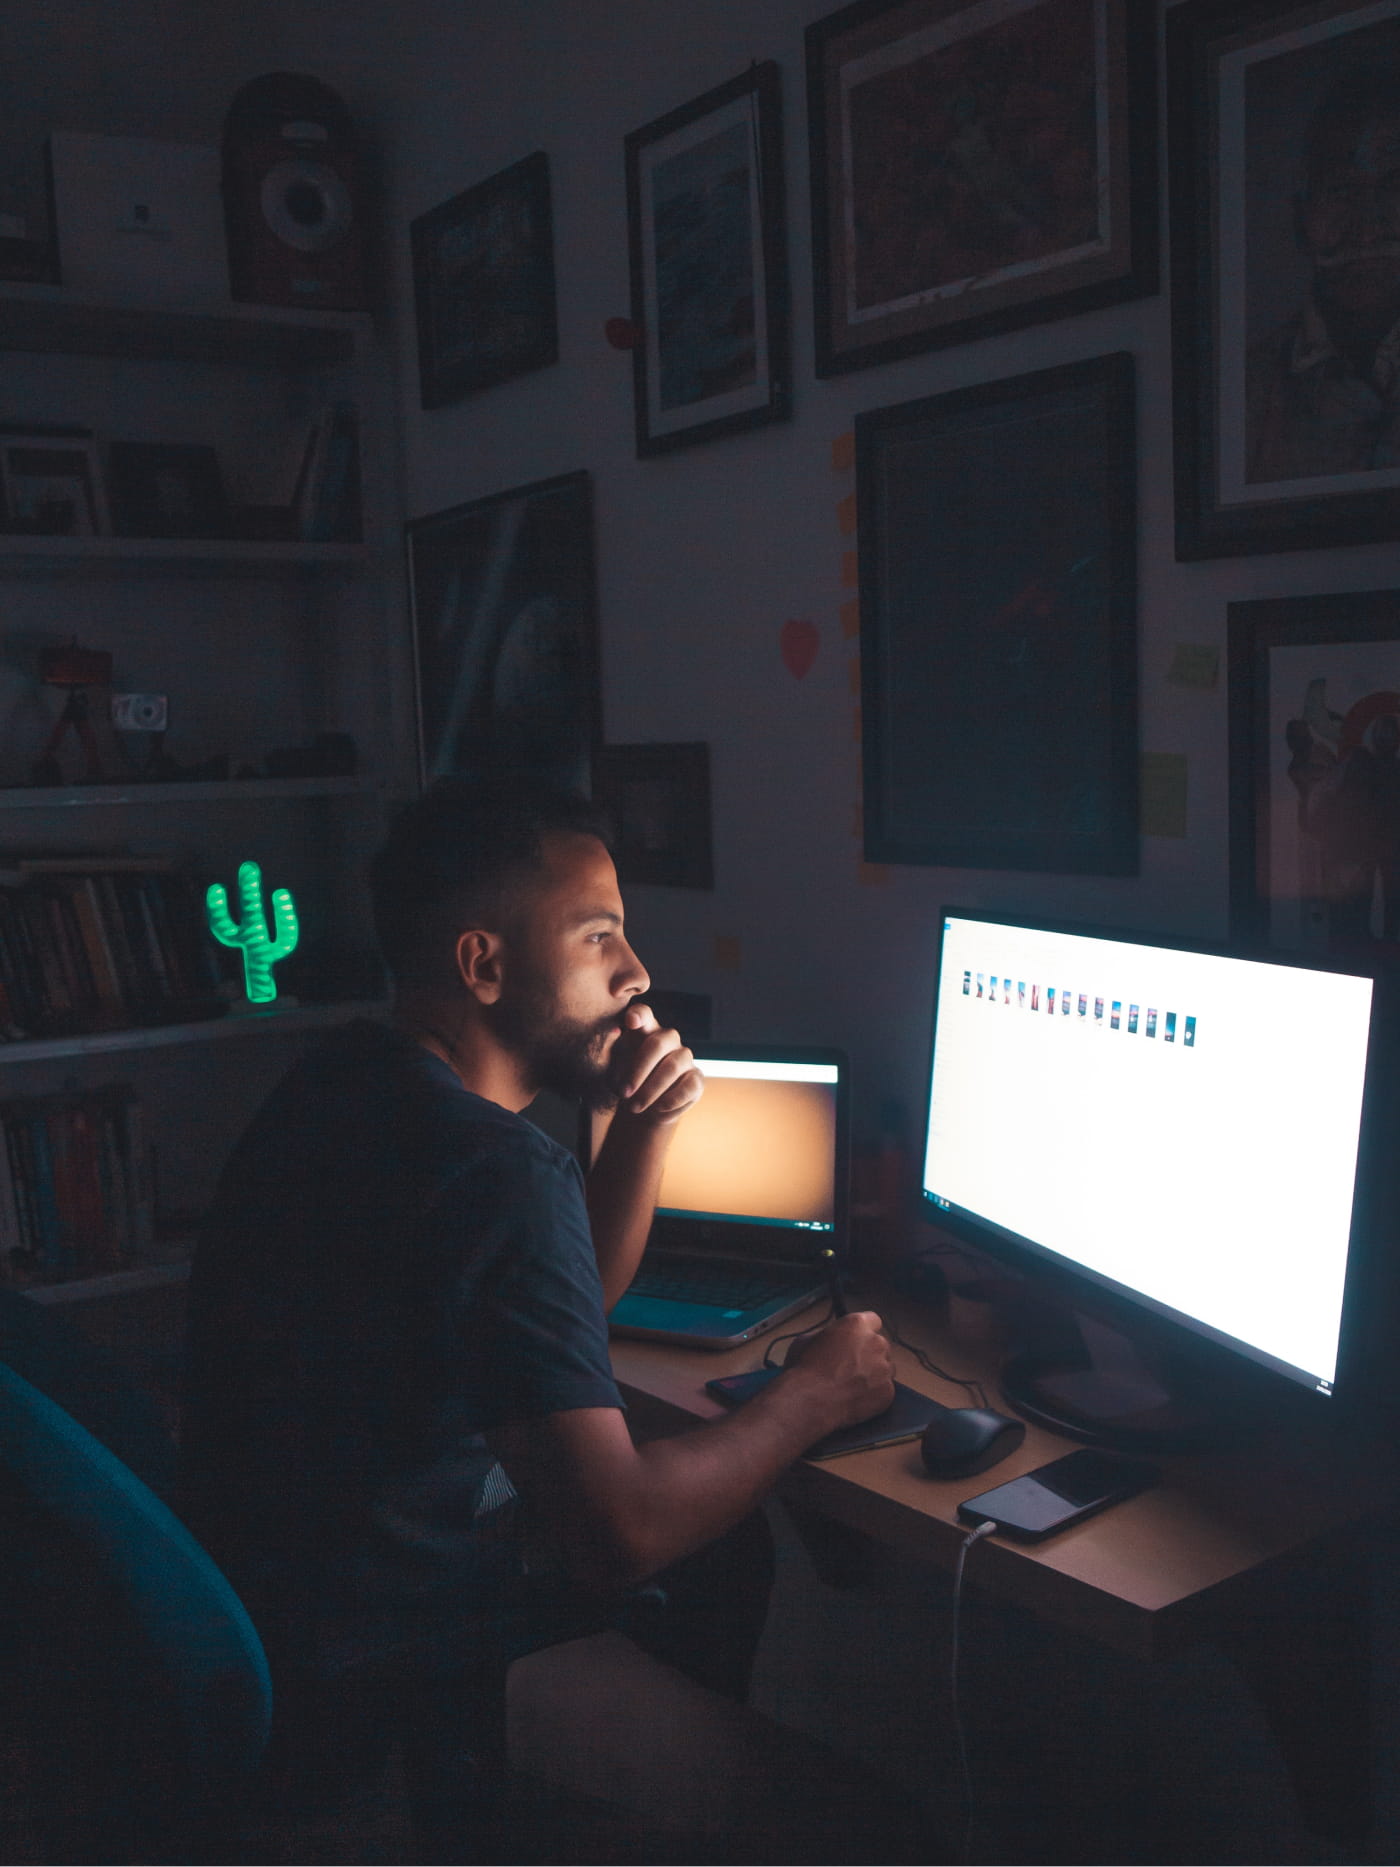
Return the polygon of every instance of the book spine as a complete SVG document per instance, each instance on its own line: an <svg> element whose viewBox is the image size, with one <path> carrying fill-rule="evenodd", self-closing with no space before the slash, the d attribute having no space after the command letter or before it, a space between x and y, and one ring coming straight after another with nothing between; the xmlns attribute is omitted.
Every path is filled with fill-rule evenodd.
<svg viewBox="0 0 1400 1867"><path fill-rule="evenodd" d="M38 1261L42 1243L32 1191L33 1171L22 1117L19 1110L12 1106L4 1112L4 1138L16 1200L23 1249L31 1266Z"/></svg>
<svg viewBox="0 0 1400 1867"><path fill-rule="evenodd" d="M102 922L96 886L90 876L79 879L72 892L72 903L88 954L99 1006L105 1012L117 1016L126 1012L110 948Z"/></svg>
<svg viewBox="0 0 1400 1867"><path fill-rule="evenodd" d="M0 966L15 1014L21 1036L32 1035L42 1024L42 1012L39 994L29 962L21 924L22 914L17 899L7 895L0 902Z"/></svg>
<svg viewBox="0 0 1400 1867"><path fill-rule="evenodd" d="M125 1263L131 1254L130 1217L127 1185L121 1156L122 1114L119 1100L108 1095L98 1106L97 1136L106 1237L110 1240L114 1263Z"/></svg>
<svg viewBox="0 0 1400 1867"><path fill-rule="evenodd" d="M58 954L53 943L53 934L44 900L34 891L26 891L20 900L20 910L28 947L41 983L43 1006L42 1025L48 1027L57 1022L71 1007Z"/></svg>
<svg viewBox="0 0 1400 1867"><path fill-rule="evenodd" d="M170 971L153 914L149 897L150 877L132 877L131 892L140 920L158 989L159 997L168 1002L179 996L173 987Z"/></svg>
<svg viewBox="0 0 1400 1867"><path fill-rule="evenodd" d="M154 1166L143 1104L134 1095L125 1103L125 1153L130 1200L132 1251L137 1258L148 1256L154 1247L155 1221Z"/></svg>
<svg viewBox="0 0 1400 1867"><path fill-rule="evenodd" d="M87 1019L97 1010L98 998L96 985L89 961L87 949L68 888L61 885L52 890L51 899L57 911L57 920L66 954L76 1010Z"/></svg>
<svg viewBox="0 0 1400 1867"><path fill-rule="evenodd" d="M45 1267L55 1271L63 1270L62 1249L63 1235L55 1186L53 1154L46 1113L43 1109L34 1109L25 1124L33 1167L34 1202L40 1239L40 1256Z"/></svg>
<svg viewBox="0 0 1400 1867"><path fill-rule="evenodd" d="M104 873L96 880L108 942L116 963L123 999L129 1013L135 1015L143 996L142 979L127 938L126 925L117 890L117 879L114 874Z"/></svg>
<svg viewBox="0 0 1400 1867"><path fill-rule="evenodd" d="M78 1258L80 1265L97 1269L113 1269L119 1258L108 1226L99 1157L96 1105L87 1099L74 1104L69 1113L70 1147L70 1168L74 1185Z"/></svg>

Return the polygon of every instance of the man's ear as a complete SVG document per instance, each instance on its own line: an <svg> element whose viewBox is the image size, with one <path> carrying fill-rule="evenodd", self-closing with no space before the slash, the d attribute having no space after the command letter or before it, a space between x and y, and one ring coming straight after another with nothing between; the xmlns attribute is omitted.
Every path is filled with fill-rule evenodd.
<svg viewBox="0 0 1400 1867"><path fill-rule="evenodd" d="M455 950L456 967L460 978L468 991L480 1004L494 1004L499 1000L502 988L504 942L500 936L482 929L469 929L459 936Z"/></svg>

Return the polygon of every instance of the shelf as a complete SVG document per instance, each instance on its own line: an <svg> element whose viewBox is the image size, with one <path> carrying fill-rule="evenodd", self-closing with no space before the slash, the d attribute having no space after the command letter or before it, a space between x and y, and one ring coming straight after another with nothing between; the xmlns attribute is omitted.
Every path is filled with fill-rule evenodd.
<svg viewBox="0 0 1400 1867"><path fill-rule="evenodd" d="M22 811L35 809L152 806L198 803L233 804L278 799L307 799L379 795L381 787L370 781L352 776L298 779L264 779L155 783L120 782L104 785L0 788L0 811Z"/></svg>
<svg viewBox="0 0 1400 1867"><path fill-rule="evenodd" d="M303 312L289 308L233 304L183 309L93 301L56 286L7 284L0 292L0 350L166 361L173 359L224 363L309 365L346 361L353 356L356 335L371 328L368 313Z"/></svg>
<svg viewBox="0 0 1400 1867"><path fill-rule="evenodd" d="M107 536L69 538L0 533L0 573L18 576L41 574L47 577L60 570L80 573L89 568L108 574L125 566L137 571L168 570L197 574L206 570L260 575L294 569L359 566L367 562L371 553L365 544L292 541L259 541L194 538L154 539Z"/></svg>
<svg viewBox="0 0 1400 1867"><path fill-rule="evenodd" d="M172 1262L148 1264L60 1283L18 1285L10 1286L33 1301L46 1305L59 1305L130 1294L147 1289L187 1282L189 1275L189 1263L186 1259Z"/></svg>
<svg viewBox="0 0 1400 1867"><path fill-rule="evenodd" d="M55 1038L32 1039L0 1044L0 1069L8 1063L23 1064L92 1055L141 1051L239 1038L277 1036L337 1025L358 1017L381 1017L387 1009L386 1001L376 999L327 1005L271 1006L192 1023L101 1032Z"/></svg>

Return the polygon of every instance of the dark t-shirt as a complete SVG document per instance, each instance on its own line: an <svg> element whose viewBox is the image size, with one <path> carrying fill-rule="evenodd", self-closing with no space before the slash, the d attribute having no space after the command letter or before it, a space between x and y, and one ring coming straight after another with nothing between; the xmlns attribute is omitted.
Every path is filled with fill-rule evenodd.
<svg viewBox="0 0 1400 1867"><path fill-rule="evenodd" d="M509 1547L483 1531L483 1490L494 1462L481 1435L499 1422L585 1407L623 1405L610 1371L603 1303L576 1161L526 1120L466 1091L450 1068L400 1032L363 1022L337 1032L291 1071L263 1108L231 1158L196 1253L191 1285L182 1495L190 1522L244 1593L267 1638L314 1643L313 1664L325 1668L434 1650L491 1612L509 1565Z"/></svg>

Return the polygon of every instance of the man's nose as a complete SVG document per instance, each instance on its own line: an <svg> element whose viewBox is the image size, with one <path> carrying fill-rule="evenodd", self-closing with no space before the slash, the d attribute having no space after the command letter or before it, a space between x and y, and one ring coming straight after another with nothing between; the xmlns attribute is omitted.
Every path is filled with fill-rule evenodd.
<svg viewBox="0 0 1400 1867"><path fill-rule="evenodd" d="M650 976L629 945L626 949L626 958L615 980L615 991L618 996L628 992L634 996L643 994L650 988Z"/></svg>

